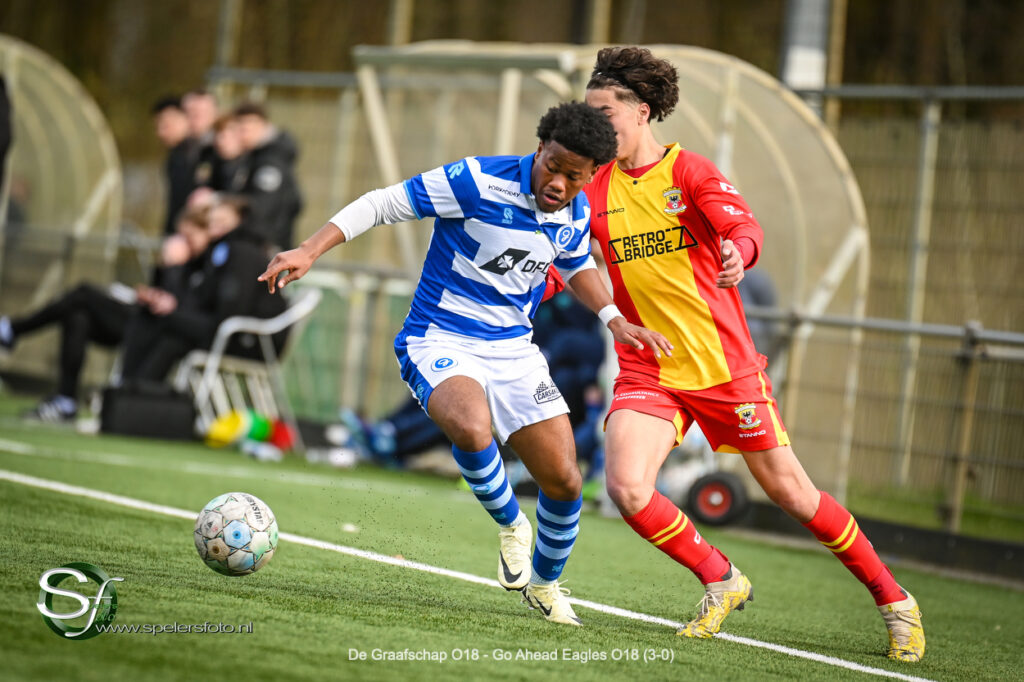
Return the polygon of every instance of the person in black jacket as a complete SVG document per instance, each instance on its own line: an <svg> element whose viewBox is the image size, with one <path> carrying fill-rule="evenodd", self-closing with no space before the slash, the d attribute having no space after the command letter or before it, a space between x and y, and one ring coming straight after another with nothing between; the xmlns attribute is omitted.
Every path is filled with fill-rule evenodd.
<svg viewBox="0 0 1024 682"><path fill-rule="evenodd" d="M194 89L185 93L180 100L188 121L191 144L190 151L190 160L193 170L193 183L195 187L207 186L217 158L215 146L215 132L214 125L218 118L218 107L216 99L213 94L203 89Z"/></svg>
<svg viewBox="0 0 1024 682"><path fill-rule="evenodd" d="M168 150L165 165L165 171L167 183L167 206L162 235L169 236L175 232L175 220L185 206L188 198L195 186L194 181L195 164L194 153L195 142L189 137L189 123L179 99L175 97L166 97L157 101L152 108L156 135L163 146Z"/></svg>
<svg viewBox="0 0 1024 682"><path fill-rule="evenodd" d="M201 185L211 191L231 195L240 195L246 186L250 172L248 157L242 142L240 125L234 114L226 114L219 117L214 124L213 129L214 133L213 142L214 157L207 178Z"/></svg>
<svg viewBox="0 0 1024 682"><path fill-rule="evenodd" d="M251 231L263 237L273 252L292 248L294 223L302 207L302 200L294 172L294 167L298 154L297 146L292 136L273 125L261 105L246 103L235 108L234 115L238 121L243 145L248 153L249 174L242 192L250 206L249 224Z"/></svg>
<svg viewBox="0 0 1024 682"><path fill-rule="evenodd" d="M268 318L283 312L287 304L281 297L271 296L256 279L269 263L264 248L242 225L246 206L242 199L218 197L210 210L210 244L195 270L190 274L181 294L159 311L151 311L133 319L124 351L122 376L125 382L140 380L160 381L164 379L172 366L192 349L210 347L220 323L230 316L241 315ZM230 354L258 355L255 340L244 336L227 350Z"/></svg>
<svg viewBox="0 0 1024 682"><path fill-rule="evenodd" d="M56 324L61 325L61 335L57 392L45 398L25 416L32 419L51 422L71 421L77 414L77 402L80 378L88 345L92 343L107 347L116 347L125 341L133 317L142 313L158 315L169 309L168 304L179 296L209 243L207 231L207 210L198 208L186 210L179 219L177 233L164 240L161 251L161 266L155 270L149 286L140 285L133 290L123 285L113 286L108 290L84 283L33 313L13 318L0 316L0 353L9 352L23 336Z"/></svg>

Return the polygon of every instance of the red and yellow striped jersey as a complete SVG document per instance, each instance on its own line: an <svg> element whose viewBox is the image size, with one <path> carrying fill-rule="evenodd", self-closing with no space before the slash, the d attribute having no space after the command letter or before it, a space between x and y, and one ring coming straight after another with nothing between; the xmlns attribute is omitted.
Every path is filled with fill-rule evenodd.
<svg viewBox="0 0 1024 682"><path fill-rule="evenodd" d="M649 348L642 352L616 343L620 369L650 376L664 386L685 390L702 390L760 370L764 364L750 337L737 288L720 289L714 286L721 267L720 240L750 237L759 251L764 235L743 198L708 159L672 144L662 160L636 178L619 169L615 162L602 166L585 190L592 208L591 235L599 241L612 283L615 303L629 321L664 334L674 346L672 357L655 358Z"/></svg>

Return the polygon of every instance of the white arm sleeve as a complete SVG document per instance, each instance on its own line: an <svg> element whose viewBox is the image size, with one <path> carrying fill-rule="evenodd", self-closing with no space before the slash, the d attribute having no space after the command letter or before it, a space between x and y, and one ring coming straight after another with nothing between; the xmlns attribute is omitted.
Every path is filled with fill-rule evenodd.
<svg viewBox="0 0 1024 682"><path fill-rule="evenodd" d="M343 208L328 221L333 224L345 235L346 241L350 241L375 225L397 223L417 218L403 183L399 183L388 187L370 191Z"/></svg>
<svg viewBox="0 0 1024 682"><path fill-rule="evenodd" d="M553 265L562 277L564 282L568 283L575 275L585 270L592 269L596 269L596 264L592 256L588 256L585 262L578 267L572 270L560 268L556 265Z"/></svg>

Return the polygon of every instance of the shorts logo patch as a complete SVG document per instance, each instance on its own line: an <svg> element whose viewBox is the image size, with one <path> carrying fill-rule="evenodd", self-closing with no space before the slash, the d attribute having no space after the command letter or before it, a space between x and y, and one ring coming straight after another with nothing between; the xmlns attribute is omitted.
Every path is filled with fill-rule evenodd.
<svg viewBox="0 0 1024 682"><path fill-rule="evenodd" d="M549 384L543 381L538 385L534 395L535 402L539 404L553 401L559 399L561 395L557 387L553 383Z"/></svg>
<svg viewBox="0 0 1024 682"><path fill-rule="evenodd" d="M756 415L756 406L753 402L736 406L734 412L739 416L739 428L747 430L756 428L762 424L761 420Z"/></svg>
<svg viewBox="0 0 1024 682"><path fill-rule="evenodd" d="M457 361L451 358L446 357L442 357L435 360L432 364L433 371L443 371L451 368L457 365Z"/></svg>

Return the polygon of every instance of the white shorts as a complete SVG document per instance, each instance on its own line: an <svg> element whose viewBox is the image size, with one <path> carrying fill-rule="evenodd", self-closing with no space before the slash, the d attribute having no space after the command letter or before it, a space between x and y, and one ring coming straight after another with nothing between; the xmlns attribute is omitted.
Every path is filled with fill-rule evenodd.
<svg viewBox="0 0 1024 682"><path fill-rule="evenodd" d="M480 341L459 336L441 333L423 337L398 337L395 348L401 369L402 377L425 410L433 390L445 380L453 376L465 376L476 380L485 390L495 431L503 445L511 434L522 428L569 412L568 406L551 378L546 360L538 347L525 337L496 341Z"/></svg>

